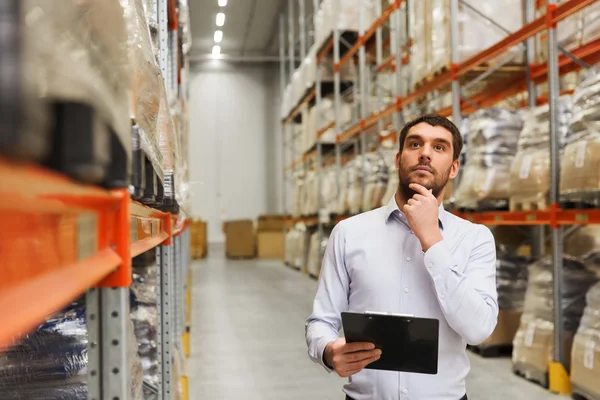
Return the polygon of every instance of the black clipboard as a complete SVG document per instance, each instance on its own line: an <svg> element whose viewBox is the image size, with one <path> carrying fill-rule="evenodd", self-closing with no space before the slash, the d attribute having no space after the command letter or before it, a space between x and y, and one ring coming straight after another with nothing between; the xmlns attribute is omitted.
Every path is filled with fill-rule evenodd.
<svg viewBox="0 0 600 400"><path fill-rule="evenodd" d="M384 370L430 374L437 374L438 368L439 328L439 321L435 319L421 318L384 313L369 312L365 313L358 313L344 312L341 314L344 333L347 343L358 342L365 342L374 343L375 347L382 350L381 358L366 366L366 369Z"/></svg>

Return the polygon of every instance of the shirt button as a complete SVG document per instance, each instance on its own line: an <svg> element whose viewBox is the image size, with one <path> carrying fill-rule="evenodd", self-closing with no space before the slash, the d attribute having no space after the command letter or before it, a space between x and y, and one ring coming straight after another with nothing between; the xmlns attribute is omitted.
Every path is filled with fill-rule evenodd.
<svg viewBox="0 0 600 400"><path fill-rule="evenodd" d="M407 389L403 389L402 392L403 394L407 394L408 392L408 390Z"/></svg>
<svg viewBox="0 0 600 400"><path fill-rule="evenodd" d="M440 294L440 298L443 299L445 298L445 295L444 294Z"/></svg>
<svg viewBox="0 0 600 400"><path fill-rule="evenodd" d="M429 263L428 266L430 268L434 267L433 266L433 263Z"/></svg>
<svg viewBox="0 0 600 400"><path fill-rule="evenodd" d="M411 257L406 257L406 261L411 261Z"/></svg>
<svg viewBox="0 0 600 400"><path fill-rule="evenodd" d="M408 287L407 289L406 287L404 290L405 293L408 293L409 291Z"/></svg>

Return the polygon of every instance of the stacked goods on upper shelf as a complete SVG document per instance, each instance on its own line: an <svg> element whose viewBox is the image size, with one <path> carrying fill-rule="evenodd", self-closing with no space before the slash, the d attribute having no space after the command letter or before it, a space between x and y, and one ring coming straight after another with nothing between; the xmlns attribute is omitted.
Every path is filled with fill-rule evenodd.
<svg viewBox="0 0 600 400"><path fill-rule="evenodd" d="M576 90L573 96L573 104L570 128L561 162L560 192L562 201L569 201L582 202L599 205L600 177L600 170L598 166L600 159L600 76L596 71L592 71L587 79L582 82Z"/></svg>
<svg viewBox="0 0 600 400"><path fill-rule="evenodd" d="M158 268L154 252L149 252L133 259L133 275L130 300L130 318L133 323L134 331L137 342L137 349L141 362L143 377L143 381L153 387L159 387L160 379L159 375L160 367L157 342L158 310L157 306ZM144 385L144 398L152 398L152 393Z"/></svg>
<svg viewBox="0 0 600 400"><path fill-rule="evenodd" d="M336 122L334 101L332 95L323 98L323 99L308 111L308 118L302 120L303 130L303 141L301 149L304 152L308 151L318 142L330 144L335 144L336 140L335 131L334 127L324 130L331 124ZM339 110L340 114L337 122L339 126L344 126L352 121L352 105L345 101L341 101ZM318 131L324 132L317 138Z"/></svg>
<svg viewBox="0 0 600 400"><path fill-rule="evenodd" d="M571 51L600 37L600 7L600 2L593 2L581 10L570 15L558 22L556 31L558 43L564 48ZM536 35L536 61L541 64L547 60L548 45L547 42L547 33L545 30ZM546 7L540 7L536 13L536 18L546 14ZM560 0L556 3L561 4L568 0Z"/></svg>
<svg viewBox="0 0 600 400"><path fill-rule="evenodd" d="M298 171L294 173L293 180L294 186L293 191L291 211L292 217L299 218L303 213L303 207L306 189L305 188L305 175L304 171Z"/></svg>
<svg viewBox="0 0 600 400"><path fill-rule="evenodd" d="M518 143L518 149L510 170L510 209L514 211L535 209L542 210L548 207L548 192L550 188L550 142L549 105L545 104L525 112L523 129L520 135ZM558 108L558 132L561 149L569 129L571 102L571 96L566 95L559 98L557 102Z"/></svg>
<svg viewBox="0 0 600 400"><path fill-rule="evenodd" d="M485 201L489 203L509 199L509 172L517 147L517 143L523 124L522 118L519 113L510 110L495 108L478 110L469 117L469 141L466 153L466 160L455 196L457 205L465 208L474 209L478 207L478 202Z"/></svg>
<svg viewBox="0 0 600 400"><path fill-rule="evenodd" d="M459 3L459 14L457 18L459 22L458 41L459 62L463 62L469 58L495 44L508 35L506 31L513 32L521 28L523 21L523 6L521 0L506 0L501 2L496 0L471 1ZM451 62L451 45L450 0L423 0L415 2L414 8L415 34L415 41L413 48L414 59L411 64L416 84L431 74L439 72L445 68L450 68ZM520 48L516 47L503 57L503 59L511 57L519 52ZM522 62L521 57L516 57L513 62ZM489 23L488 19L496 22L496 24ZM511 9L510 13L504 12Z"/></svg>
<svg viewBox="0 0 600 400"><path fill-rule="evenodd" d="M118 3L99 0L81 1L25 0L19 2L21 22L20 42L21 58L15 61L21 78L15 77L20 95L12 100L22 102L15 111L24 113L21 119L23 125L14 140L0 146L12 156L19 156L38 161L44 161L78 179L91 183L102 183L109 179L110 167L122 166L119 179L127 179L131 149L131 127L128 112L131 71L127 42L127 21L132 10ZM111 159L118 156L119 160Z"/></svg>
<svg viewBox="0 0 600 400"><path fill-rule="evenodd" d="M513 342L513 362L515 369L529 379L547 384L548 365L551 360L553 345L554 317L553 294L553 272L552 259L547 257L529 266L529 278L521 324ZM600 226L590 225L579 229L565 238L565 255L563 259L563 282L561 303L563 319L565 353L567 357L566 369L570 370L570 357L573 337L578 328L585 305L585 296L588 289L597 282L599 269L596 261L600 247L598 241L600 237Z"/></svg>
<svg viewBox="0 0 600 400"><path fill-rule="evenodd" d="M0 390L3 400L64 400L88 400L88 334L86 324L86 314L83 297L46 320L32 332L25 336L8 348L2 349L2 356L0 360ZM137 353L137 347L132 324L127 320L126 327L129 336L126 349L130 390L130 399L135 400L142 400L142 369Z"/></svg>
<svg viewBox="0 0 600 400"><path fill-rule="evenodd" d="M600 376L600 283L596 283L587 293L586 297L587 303L576 334L573 342L570 377L573 388L573 392L584 396L591 399L596 398L600 398L600 381L597 376Z"/></svg>
<svg viewBox="0 0 600 400"><path fill-rule="evenodd" d="M320 7L316 12L314 17L315 35L315 45L319 48L323 46L335 28L342 32L346 31L359 32L361 23L360 19L361 3L363 4L363 26L366 31L373 23L378 16L376 5L378 0L322 0Z"/></svg>
<svg viewBox="0 0 600 400"><path fill-rule="evenodd" d="M305 192L305 197L303 202L302 215L305 216L310 216L316 214L318 209L318 197L319 193L318 182L318 178L316 172L313 170L309 170L306 175L304 184Z"/></svg>

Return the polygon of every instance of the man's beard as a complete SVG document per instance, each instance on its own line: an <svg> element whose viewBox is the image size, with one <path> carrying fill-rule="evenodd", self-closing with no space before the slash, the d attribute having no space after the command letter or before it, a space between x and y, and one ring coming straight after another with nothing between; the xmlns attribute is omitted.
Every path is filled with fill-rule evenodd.
<svg viewBox="0 0 600 400"><path fill-rule="evenodd" d="M413 170L419 166L426 166L430 169L433 176L433 182L425 186L427 190L431 189L434 197L438 198L438 197L448 182L450 173L452 166L445 172L447 173L439 174L430 164L419 164L416 166L411 167L407 170L400 166L400 169L398 173L399 179L399 192L406 202L419 192L417 192L408 186L412 183L410 180L409 175Z"/></svg>

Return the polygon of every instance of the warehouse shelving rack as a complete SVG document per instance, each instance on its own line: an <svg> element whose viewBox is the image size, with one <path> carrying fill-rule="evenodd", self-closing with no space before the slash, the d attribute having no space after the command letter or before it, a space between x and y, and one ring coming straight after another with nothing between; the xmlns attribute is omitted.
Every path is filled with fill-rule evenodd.
<svg viewBox="0 0 600 400"><path fill-rule="evenodd" d="M558 188L559 172L559 156L557 136L558 117L557 100L560 95L558 77L569 72L587 68L600 61L600 40L594 40L571 51L563 49L557 41L556 29L558 22L592 4L597 0L568 0L559 5L553 0L525 0L525 22L519 30L507 33L506 37L490 47L460 63L458 52L458 12L460 3L469 7L467 0L450 0L450 39L451 63L441 72L415 89L415 82L410 70L415 32L412 17L416 0L392 0L385 9L378 9L379 18L368 28L364 23L364 0L359 11L360 25L357 42L340 58L339 30L334 27L333 38L328 41L317 58L318 63L325 52L333 52L334 62L335 97L336 166L339 175L341 149L350 141L359 139L363 157L366 150L365 142L366 131L377 125L378 132L382 132L382 121L392 115L394 129L397 133L403 121L403 109L413 111L416 103L449 86L452 98L451 106L442 108L434 107L429 109L451 118L459 126L463 115L495 104L509 97L522 93L527 93L527 100L520 106L532 108L542 103L549 103L550 113L551 162L550 171L550 209L541 211L456 213L464 218L481 224L527 226L532 228L532 251L534 256L542 256L544 249L544 226L551 232L554 281L554 305L560 304L562 284L563 225L600 224L600 209L564 210L560 208ZM378 111L369 115L365 112L366 42L376 35L376 72L390 70L394 73L393 90L395 101L384 105L381 100L381 93L378 88ZM339 69L358 52L359 84L362 106L359 120L349 127L340 127L338 123L340 102ZM469 98L464 95L463 88L493 76L512 59L506 60L478 74L472 74L480 67L516 46L523 46L526 60L523 73L495 87L491 86ZM552 362L549 366L550 391L569 393L570 385L565 365L561 306L555 307L555 329ZM323 154L318 143L316 149L290 161L289 167L284 157L284 190L288 188L287 177L290 171L314 163L319 182L321 182ZM543 31L547 32L548 53L546 62L538 64L535 59L534 36ZM343 216L331 220L320 215L318 217L292 218L290 224L301 222L315 226L322 232L324 223L338 222ZM387 22L389 27L390 56L384 60L382 56L382 28ZM285 42L280 40L281 74L285 78ZM537 97L536 84L548 82L548 95ZM286 135L293 118L283 118L281 134ZM545 13L536 18L534 13L545 6ZM319 211L324 208L319 186ZM406 67L408 79L402 79L401 71ZM290 78L296 65L290 61ZM302 104L298 104L289 115L294 115ZM497 25L493 20L481 15L489 23ZM281 38L285 27L280 22ZM285 83L282 77L282 92ZM289 35L293 39L293 28Z"/></svg>
<svg viewBox="0 0 600 400"><path fill-rule="evenodd" d="M160 360L160 386L152 389L158 399L171 399L174 391L181 386L184 400L188 397L186 370L181 371L181 383L173 380L173 349L189 355L189 309L191 305L189 229L184 214L177 215L151 208L132 200L128 188L111 190L74 181L62 173L25 161L14 160L0 156L0 214L3 222L0 236L3 277L0 287L0 317L4 320L0 332L0 348L10 347L19 338L33 330L48 317L81 296L85 296L88 337L88 365L87 370L88 398L92 400L115 399L130 399L131 386L126 349L136 345L128 335L130 293L128 288L132 283L132 259L143 254L155 257L158 270L158 348ZM176 0L154 0L153 4L158 20L160 51L160 67L170 97L185 95L186 88L181 83L177 37Z"/></svg>

